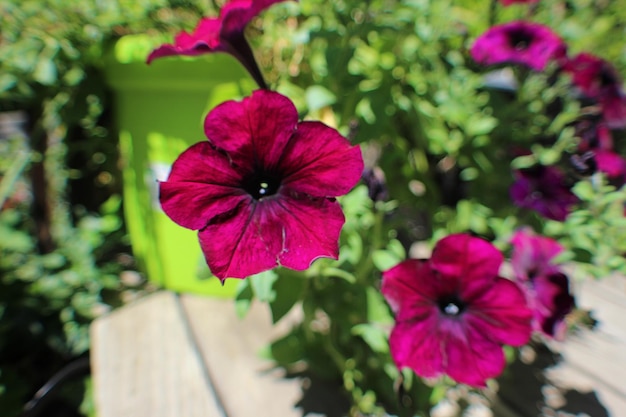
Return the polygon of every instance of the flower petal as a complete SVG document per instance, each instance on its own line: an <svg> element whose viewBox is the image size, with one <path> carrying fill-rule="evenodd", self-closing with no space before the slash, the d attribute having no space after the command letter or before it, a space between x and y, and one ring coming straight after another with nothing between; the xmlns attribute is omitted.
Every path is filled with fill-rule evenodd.
<svg viewBox="0 0 626 417"><path fill-rule="evenodd" d="M241 206L234 215L210 224L199 234L201 246L208 264L212 272L222 280L228 277L243 278L273 268L279 265L298 270L307 269L314 260L320 257L338 258L338 236L345 219L338 203L327 199L318 199L287 197L279 195ZM322 218L324 227L319 227Z"/></svg>
<svg viewBox="0 0 626 417"><path fill-rule="evenodd" d="M224 37L228 37L233 33L242 32L250 21L265 9L276 3L282 2L286 0L231 0L224 5L220 11L220 18L222 19L223 27L222 32Z"/></svg>
<svg viewBox="0 0 626 417"><path fill-rule="evenodd" d="M447 286L459 288L461 298L465 300L471 299L475 294L480 292L490 285L497 275L503 260L503 256L497 248L485 240L465 234L453 234L442 239L436 244L430 261L433 269L442 274L441 278Z"/></svg>
<svg viewBox="0 0 626 417"><path fill-rule="evenodd" d="M204 228L211 219L232 210L245 200L249 198L244 191L237 187L240 180L240 174L233 169L225 155L216 150L207 142L200 142L192 146L182 153L174 163L167 181L159 183L159 198L163 209L168 216L179 225L195 230Z"/></svg>
<svg viewBox="0 0 626 417"><path fill-rule="evenodd" d="M297 110L293 104L287 97L275 92L264 90L257 90L241 101L227 101L214 108L207 116L204 123L205 133L209 141L219 148L227 152L235 164L246 169L261 168L268 171L274 170L283 154L285 146L295 131L298 120ZM259 164L252 168L251 164Z"/></svg>
<svg viewBox="0 0 626 417"><path fill-rule="evenodd" d="M419 375L426 378L431 378L439 376L444 372L444 362L441 339L435 336L437 329L437 316L433 314L423 320L411 322L400 322L395 325L391 333L389 341L391 355L398 368L408 367L412 369Z"/></svg>
<svg viewBox="0 0 626 417"><path fill-rule="evenodd" d="M345 221L344 215L338 202L324 198L313 199L306 196L291 195L290 197L278 199L272 206L274 210L273 215L280 219L283 228L282 232L283 246L279 258L280 265L297 270L306 270L314 260L320 257L326 257L338 259L339 248L338 243L341 229Z"/></svg>
<svg viewBox="0 0 626 417"><path fill-rule="evenodd" d="M225 218L219 219L209 225L199 233L200 244L208 265L212 273L222 280L229 277L236 278L244 278L278 266L278 256L282 249L282 231L281 220L262 208L262 204L254 201L250 204L240 205L236 212Z"/></svg>
<svg viewBox="0 0 626 417"><path fill-rule="evenodd" d="M567 276L561 273L555 273L545 276L540 276L533 280L531 290L527 292L531 295L536 322L535 325L538 330L551 337L556 337L563 336L561 330L566 315L570 313L575 304L574 298L569 291L569 280Z"/></svg>
<svg viewBox="0 0 626 417"><path fill-rule="evenodd" d="M327 126L320 122L301 122L286 148L280 163L281 170L285 176L284 185L289 187L299 192L322 197L330 197L342 195L350 191L360 179L364 166L360 148L352 145L334 129Z"/></svg>
<svg viewBox="0 0 626 417"><path fill-rule="evenodd" d="M530 279L534 276L552 272L558 271L559 267L550 261L565 249L556 241L547 237L535 235L530 229L520 229L515 233L511 239L513 250L511 258L511 265L515 275L515 278L522 281Z"/></svg>
<svg viewBox="0 0 626 417"><path fill-rule="evenodd" d="M148 64L157 58L168 56L178 55L193 56L209 52L221 51L225 50L224 46L220 44L219 34L221 23L219 19L211 18L202 18L199 22L194 31L190 34L184 31L176 36L173 44L163 44L151 52L146 60Z"/></svg>
<svg viewBox="0 0 626 417"><path fill-rule="evenodd" d="M485 292L469 302L470 306L464 317L468 328L477 333L483 333L489 339L500 344L519 346L528 342L532 331L532 312L528 306L523 291L513 282L504 278L497 278Z"/></svg>
<svg viewBox="0 0 626 417"><path fill-rule="evenodd" d="M398 321L419 317L422 314L416 314L415 308L428 302L434 304L438 296L436 282L437 279L431 269L428 261L424 260L409 259L384 272L383 276L381 292L389 304L396 315Z"/></svg>
<svg viewBox="0 0 626 417"><path fill-rule="evenodd" d="M486 380L498 376L503 370L506 363L504 354L501 346L487 338L485 334L475 330L466 328L464 332L449 333L445 346L446 354L445 371L451 378L460 383L482 387L486 386Z"/></svg>

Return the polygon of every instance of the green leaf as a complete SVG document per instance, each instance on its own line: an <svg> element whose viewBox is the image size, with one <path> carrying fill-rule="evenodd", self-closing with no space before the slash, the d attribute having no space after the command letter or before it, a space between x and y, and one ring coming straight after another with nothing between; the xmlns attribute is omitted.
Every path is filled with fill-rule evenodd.
<svg viewBox="0 0 626 417"><path fill-rule="evenodd" d="M37 64L33 73L33 79L41 84L49 86L54 84L57 80L57 69L53 61L45 59L41 59Z"/></svg>
<svg viewBox="0 0 626 417"><path fill-rule="evenodd" d="M255 297L259 300L263 302L271 302L276 298L276 293L273 289L274 282L278 279L278 275L272 270L268 270L252 276L246 279L250 281Z"/></svg>
<svg viewBox="0 0 626 417"><path fill-rule="evenodd" d="M297 272L285 269L281 269L277 271L278 279L274 282L273 289L276 295L273 301L270 302L270 307L272 314L272 318L273 324L277 322L288 313L291 309L304 295L304 291L306 282L304 277Z"/></svg>
<svg viewBox="0 0 626 417"><path fill-rule="evenodd" d="M333 104L336 102L336 96L330 91L324 87L318 85L314 85L307 88L305 92L305 100L309 111L314 111Z"/></svg>
<svg viewBox="0 0 626 417"><path fill-rule="evenodd" d="M243 279L240 283L237 289L237 293L235 299L235 309L237 314L239 318L244 318L249 311L254 294L252 290L250 281L247 279Z"/></svg>
<svg viewBox="0 0 626 417"><path fill-rule="evenodd" d="M393 252L388 250L384 250L380 249L373 252L372 256L372 260L375 266L378 270L382 272L387 270L396 265L403 259Z"/></svg>
<svg viewBox="0 0 626 417"><path fill-rule="evenodd" d="M368 344L373 351L380 353L386 353L389 351L389 347L387 339L387 336L383 330L376 326L369 324L360 324L353 327L351 331L353 335L356 335L362 337L364 341Z"/></svg>
<svg viewBox="0 0 626 417"><path fill-rule="evenodd" d="M367 312L367 317L369 322L384 324L392 324L394 320L386 303L380 291L371 287L366 288Z"/></svg>

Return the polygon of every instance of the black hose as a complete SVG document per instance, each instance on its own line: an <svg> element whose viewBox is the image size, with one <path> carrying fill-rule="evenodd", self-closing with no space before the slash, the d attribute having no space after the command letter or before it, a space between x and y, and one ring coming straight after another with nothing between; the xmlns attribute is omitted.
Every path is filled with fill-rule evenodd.
<svg viewBox="0 0 626 417"><path fill-rule="evenodd" d="M82 357L71 362L65 366L51 377L35 394L32 399L25 404L23 411L20 417L35 417L39 416L65 382L76 377L90 374L90 364L89 357Z"/></svg>

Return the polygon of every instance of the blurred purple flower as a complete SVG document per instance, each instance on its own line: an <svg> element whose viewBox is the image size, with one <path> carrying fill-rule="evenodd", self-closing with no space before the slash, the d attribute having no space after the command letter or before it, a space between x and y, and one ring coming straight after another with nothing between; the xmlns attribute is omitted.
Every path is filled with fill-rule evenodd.
<svg viewBox="0 0 626 417"><path fill-rule="evenodd" d="M595 170L606 173L607 177L620 185L626 181L626 160L614 150L613 139L611 131L604 122L584 119L575 124L576 134L580 139L578 146L578 151L584 159L591 161Z"/></svg>
<svg viewBox="0 0 626 417"><path fill-rule="evenodd" d="M530 168L517 170L514 172L515 180L510 189L510 197L517 206L535 211L546 218L559 221L564 221L569 213L573 205L577 203L578 199L572 192L570 188L566 183L564 174L556 167L550 166L537 166Z"/></svg>
<svg viewBox="0 0 626 417"><path fill-rule="evenodd" d="M249 45L244 35L244 29L252 19L264 10L274 4L286 0L230 0L221 8L219 18L202 18L192 33L182 32L176 36L173 44L164 44L152 51L146 60L149 64L155 59L166 56L179 55L192 56L215 52L222 52L229 53L241 62L243 66L247 69L258 84L260 88L267 88Z"/></svg>
<svg viewBox="0 0 626 417"><path fill-rule="evenodd" d="M212 273L222 280L228 277L243 278L281 265L303 271L318 257L338 257L338 238L344 222L343 212L334 197L346 194L359 180L364 166L360 148L352 145L335 130L319 122L299 122L296 108L287 97L265 90L258 90L241 102L227 101L214 108L206 117L204 127L208 141L197 143L182 153L174 163L168 180L160 183L160 202L165 213L180 226L199 231L200 245Z"/></svg>
<svg viewBox="0 0 626 417"><path fill-rule="evenodd" d="M626 96L623 91L621 78L614 66L607 61L588 53L582 53L577 55L573 58L567 59L563 66L563 70L571 75L573 84L579 89L581 94L599 105L602 116L607 126L614 129L626 127Z"/></svg>
<svg viewBox="0 0 626 417"><path fill-rule="evenodd" d="M382 292L394 312L396 322L389 340L392 357L399 368L409 367L422 377L431 378L446 374L458 382L476 386L485 386L486 380L500 374L505 366L505 358L501 346L507 344L517 346L525 344L530 338L532 313L528 307L523 293L513 281L497 276L503 259L502 255L490 242L465 234L449 235L437 243L430 260L407 260L383 273Z"/></svg>
<svg viewBox="0 0 626 417"><path fill-rule="evenodd" d="M507 64L517 64L526 66L537 71L543 71L550 61L563 59L566 54L566 44L550 28L536 23L521 21L515 21L509 23L493 26L475 40L470 52L473 59L480 64L486 65Z"/></svg>
<svg viewBox="0 0 626 417"><path fill-rule="evenodd" d="M530 229L523 229L516 232L511 241L513 248L511 263L516 279L525 291L529 305L533 311L534 318L533 323L534 330L538 331L550 337L562 339L565 333L566 327L565 318L575 306L574 298L569 292L569 279L562 271L559 265L553 263L554 257L563 251L563 247L553 239L536 235Z"/></svg>

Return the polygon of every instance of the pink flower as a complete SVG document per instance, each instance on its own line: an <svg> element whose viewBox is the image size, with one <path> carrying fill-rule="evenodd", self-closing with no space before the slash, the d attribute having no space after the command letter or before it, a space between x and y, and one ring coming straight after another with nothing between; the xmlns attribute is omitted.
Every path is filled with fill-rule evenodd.
<svg viewBox="0 0 626 417"><path fill-rule="evenodd" d="M526 293L529 305L533 311L533 325L534 329L548 336L559 339L563 337L566 329L565 316L570 313L575 304L573 296L569 293L569 279L553 261L554 257L563 251L563 247L553 239L536 235L531 231L523 229L515 233L511 241L513 248L511 263L516 279Z"/></svg>
<svg viewBox="0 0 626 417"><path fill-rule="evenodd" d="M575 126L576 130L576 134L580 139L578 146L578 156L573 156L588 166L587 172L581 172L584 174L591 174L597 170L606 174L608 178L617 183L623 183L626 179L626 160L614 150L613 138L610 130L605 123L586 119L578 121Z"/></svg>
<svg viewBox="0 0 626 417"><path fill-rule="evenodd" d="M503 259L502 255L490 242L464 234L455 234L440 240L435 247L430 260L407 260L383 273L382 292L395 314L396 323L392 331L389 342L392 357L399 368L409 367L422 377L431 378L446 374L458 382L476 386L484 386L487 379L500 375L505 365L505 359L502 348L503 344L518 346L527 343L531 333L531 313L526 304L524 294L514 282L498 276L498 272Z"/></svg>
<svg viewBox="0 0 626 417"><path fill-rule="evenodd" d="M265 9L276 3L282 2L286 0L229 0L222 8L218 18L202 18L191 35L184 31L177 35L173 44L166 44L162 45L150 53L147 59L148 63L157 58L175 55L193 56L213 52L224 52L232 55L239 60L257 82L260 88L266 88L265 82L257 65L249 45L244 36L244 30L248 23Z"/></svg>
<svg viewBox="0 0 626 417"><path fill-rule="evenodd" d="M566 54L566 44L550 28L536 23L521 21L515 21L508 23L494 26L477 38L470 51L473 59L477 62L484 65L511 64L518 64L526 66L537 71L543 71L550 61L563 59Z"/></svg>
<svg viewBox="0 0 626 417"><path fill-rule="evenodd" d="M566 184L566 179L562 172L557 167L551 166L538 166L526 169L516 170L514 174L516 178L510 189L510 197L517 206L535 211L539 214L549 219L560 221L564 221L571 210L573 205L577 203L578 199L572 192L570 186Z"/></svg>
<svg viewBox="0 0 626 417"><path fill-rule="evenodd" d="M345 220L340 205L334 198L348 192L359 180L364 165L359 147L353 146L335 130L319 122L299 122L296 108L288 98L275 92L259 90L240 102L227 101L213 109L205 119L205 132L209 140L192 145L175 161L167 181L160 183L160 199L163 210L174 221L184 227L199 231L200 244L211 271L222 280L228 277L243 278L280 265L297 270L304 270L318 257L338 258L338 236Z"/></svg>
<svg viewBox="0 0 626 417"><path fill-rule="evenodd" d="M563 66L563 70L571 75L573 84L577 87L584 96L599 104L603 118L608 127L613 128L622 128L626 127L626 96L623 91L621 79L616 69L609 62L588 53L581 53L572 58L567 60Z"/></svg>

